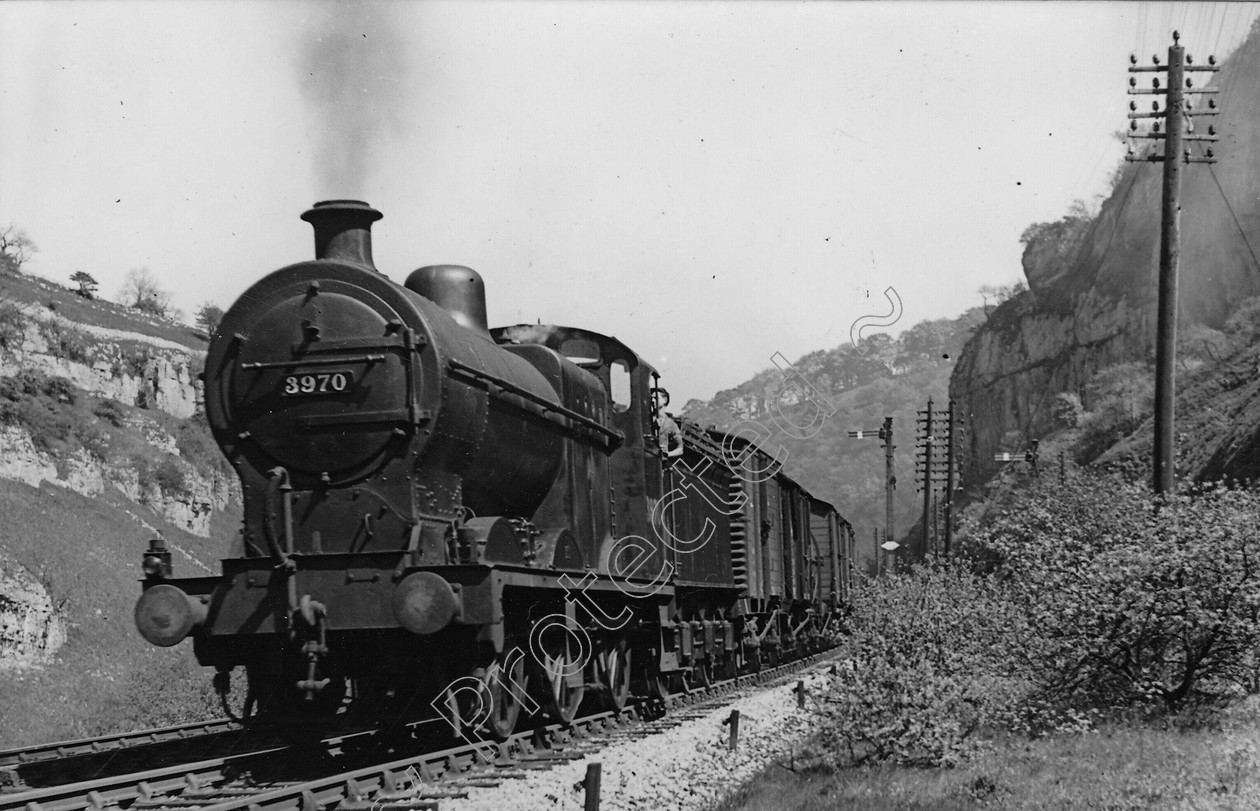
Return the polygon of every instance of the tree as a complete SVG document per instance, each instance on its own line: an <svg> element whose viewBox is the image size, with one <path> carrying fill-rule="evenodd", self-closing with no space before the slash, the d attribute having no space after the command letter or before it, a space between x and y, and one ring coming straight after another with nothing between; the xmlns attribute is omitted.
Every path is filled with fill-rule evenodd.
<svg viewBox="0 0 1260 811"><path fill-rule="evenodd" d="M1222 332L1202 324L1190 324L1178 332L1177 339L1177 349L1176 354L1179 366L1184 370L1207 363L1213 365L1219 364L1229 350L1229 338Z"/></svg>
<svg viewBox="0 0 1260 811"><path fill-rule="evenodd" d="M0 231L0 270L13 273L20 273L24 265L38 249L27 234L11 223Z"/></svg>
<svg viewBox="0 0 1260 811"><path fill-rule="evenodd" d="M70 281L78 284L79 288L76 292L83 297L90 300L95 297L95 293L98 287L98 283L91 275L84 271L80 270L71 275Z"/></svg>
<svg viewBox="0 0 1260 811"><path fill-rule="evenodd" d="M1052 407L1054 417L1059 424L1069 428L1077 428L1084 413L1084 411L1080 398L1076 393L1066 392L1061 392L1055 395Z"/></svg>
<svg viewBox="0 0 1260 811"><path fill-rule="evenodd" d="M169 314L172 294L160 288L156 280L147 268L141 267L128 272L125 283L120 295L124 305L158 316L165 316Z"/></svg>
<svg viewBox="0 0 1260 811"><path fill-rule="evenodd" d="M223 309L211 302L205 302L199 307L194 316L195 322L201 328L209 335L213 335L219 324L224 314Z"/></svg>
<svg viewBox="0 0 1260 811"><path fill-rule="evenodd" d="M1260 541L1253 529L1260 493L1215 484L1164 496L1157 511L1145 484L1083 470L1060 485L1051 477L999 496L982 521L967 522L964 545L994 564L1010 607L1006 616L1021 627L1009 651L1047 696L1082 707L1134 705L1154 699L1173 711L1195 697L1225 698L1256 687L1256 661L1260 635Z"/></svg>
<svg viewBox="0 0 1260 811"><path fill-rule="evenodd" d="M988 316L990 309L990 299L993 299L993 307L999 306L1006 301L1027 290L1027 285L1020 280L1006 286L982 285L977 292L982 296L984 315Z"/></svg>

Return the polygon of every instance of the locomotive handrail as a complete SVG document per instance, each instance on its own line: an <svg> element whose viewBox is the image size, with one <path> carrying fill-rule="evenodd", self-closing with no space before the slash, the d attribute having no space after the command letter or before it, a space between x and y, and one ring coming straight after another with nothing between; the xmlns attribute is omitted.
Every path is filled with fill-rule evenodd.
<svg viewBox="0 0 1260 811"><path fill-rule="evenodd" d="M624 436L621 432L608 428L599 422L566 407L552 403L525 389L507 380L463 363L451 358L449 365L451 372L457 376L472 378L477 381L492 384L541 408L543 417L548 411L557 414L603 436L608 452L613 451L624 442Z"/></svg>
<svg viewBox="0 0 1260 811"><path fill-rule="evenodd" d="M341 365L358 362L382 362L388 357L384 354L367 354L362 356L352 357L318 358L306 357L282 361L253 362L240 364L240 369L256 369L279 368L296 366L323 365Z"/></svg>

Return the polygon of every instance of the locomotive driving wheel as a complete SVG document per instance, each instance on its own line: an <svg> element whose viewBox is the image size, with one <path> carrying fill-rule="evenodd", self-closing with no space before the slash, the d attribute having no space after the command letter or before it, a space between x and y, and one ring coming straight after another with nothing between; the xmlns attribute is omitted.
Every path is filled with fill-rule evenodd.
<svg viewBox="0 0 1260 811"><path fill-rule="evenodd" d="M506 654L500 654L486 670L483 680L488 701L487 716L483 724L488 735L495 740L504 741L515 731L525 696L525 656L515 647Z"/></svg>
<svg viewBox="0 0 1260 811"><path fill-rule="evenodd" d="M541 661L536 664L536 677L540 685L539 700L544 714L552 720L566 725L572 722L585 695L585 685L580 682L584 671L583 661L565 646L561 645L544 651ZM579 685L571 684L578 679Z"/></svg>
<svg viewBox="0 0 1260 811"><path fill-rule="evenodd" d="M609 644L600 656L600 682L604 689L603 702L607 709L617 711L624 709L630 694L631 658L628 641L624 639L618 639Z"/></svg>

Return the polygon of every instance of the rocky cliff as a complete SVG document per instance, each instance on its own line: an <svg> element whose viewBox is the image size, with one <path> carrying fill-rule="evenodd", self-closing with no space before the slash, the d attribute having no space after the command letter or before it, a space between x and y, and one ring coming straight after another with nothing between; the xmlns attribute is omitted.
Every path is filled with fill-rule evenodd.
<svg viewBox="0 0 1260 811"><path fill-rule="evenodd" d="M22 371L37 371L46 375L62 378L84 391L130 405L159 410L180 418L192 417L199 399L199 383L195 377L204 363L205 353L176 342L139 332L81 323L65 317L37 303L9 303L0 311L0 377L15 376Z"/></svg>
<svg viewBox="0 0 1260 811"><path fill-rule="evenodd" d="M1126 164L1117 174L1114 189L1096 216L1069 216L1056 223L1035 226L1026 233L1023 267L1030 289L999 306L962 351L950 383L950 396L958 401L972 428L968 438L973 477L984 479L994 470L993 452L1016 449L1053 429L1053 395L1069 391L1085 398L1084 384L1099 369L1119 362L1152 359L1160 236L1161 164L1139 162ZM1218 90L1216 165L1190 164L1182 170L1182 189L1179 330L1196 323L1219 329L1240 301L1260 293L1260 266L1255 251L1260 245L1260 37L1255 28L1246 42L1226 60L1208 87ZM1197 132L1206 133L1208 118L1197 118ZM1192 144L1194 154L1202 154L1202 145Z"/></svg>
<svg viewBox="0 0 1260 811"><path fill-rule="evenodd" d="M152 317L109 302L85 299L58 285L33 277L2 274L0 278L0 491L6 520L0 527L0 671L51 661L63 644L74 648L75 628L85 627L84 582L96 583L103 570L84 575L85 560L94 560L124 581L134 579L135 554L146 538L165 535L169 546L198 572L211 573L209 562L222 555L223 538L200 542L230 527L239 511L239 486L212 441L199 409L201 390L197 375L204 363L206 336L184 325ZM48 504L89 506L94 515L48 515ZM127 555L103 555L103 546L126 547Z"/></svg>

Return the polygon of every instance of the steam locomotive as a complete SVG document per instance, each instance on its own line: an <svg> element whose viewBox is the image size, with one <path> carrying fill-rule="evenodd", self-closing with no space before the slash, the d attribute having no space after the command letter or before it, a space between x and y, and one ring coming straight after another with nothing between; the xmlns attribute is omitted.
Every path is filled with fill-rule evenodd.
<svg viewBox="0 0 1260 811"><path fill-rule="evenodd" d="M745 438L670 419L657 371L618 339L581 328L533 325L487 329L484 284L476 271L453 265L422 266L398 286L375 268L370 226L383 215L361 201L322 201L301 216L314 228L315 258L282 268L256 282L224 315L209 345L204 376L205 412L217 442L240 478L245 509L241 534L218 576L175 578L164 542L152 540L142 562L144 590L134 610L137 629L152 645L172 646L190 637L199 663L217 669L216 684L225 691L231 669L243 666L249 685L246 705L256 718L398 717L438 711L455 725L502 740L527 713L567 723L587 700L618 709L634 694L660 696L822 645L852 585L853 530L836 511L780 472L771 456Z"/></svg>

